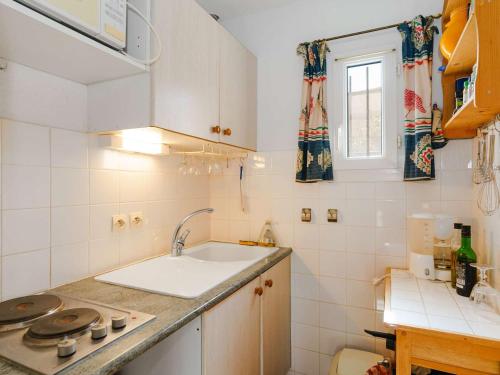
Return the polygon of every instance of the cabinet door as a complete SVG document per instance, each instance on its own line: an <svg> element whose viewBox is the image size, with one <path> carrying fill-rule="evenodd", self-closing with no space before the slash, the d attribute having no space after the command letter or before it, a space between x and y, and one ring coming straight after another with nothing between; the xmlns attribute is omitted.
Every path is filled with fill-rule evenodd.
<svg viewBox="0 0 500 375"><path fill-rule="evenodd" d="M213 141L218 141L219 135L211 132L211 127L219 123L219 76L218 72L219 50L219 24L193 0L159 0L152 3L152 12L154 24L158 31L162 40L163 50L161 58L152 68L152 83L154 123L156 126Z"/></svg>
<svg viewBox="0 0 500 375"><path fill-rule="evenodd" d="M220 124L223 130L230 129L232 133L229 135L221 134L220 141L224 143L255 150L257 145L257 62L255 56L244 47L229 33L221 27L220 30L220 47L221 51L220 64Z"/></svg>
<svg viewBox="0 0 500 375"><path fill-rule="evenodd" d="M203 361L204 375L260 375L260 298L255 291L260 285L260 279L257 278L216 306L202 315L203 339Z"/></svg>
<svg viewBox="0 0 500 375"><path fill-rule="evenodd" d="M291 290L290 267L290 257L288 257L261 275L261 282L264 290L262 302L263 360L263 375L286 375L291 367Z"/></svg>
<svg viewBox="0 0 500 375"><path fill-rule="evenodd" d="M202 375L201 319L202 318L198 317L146 352L120 370L117 375L136 375L140 374L149 375Z"/></svg>

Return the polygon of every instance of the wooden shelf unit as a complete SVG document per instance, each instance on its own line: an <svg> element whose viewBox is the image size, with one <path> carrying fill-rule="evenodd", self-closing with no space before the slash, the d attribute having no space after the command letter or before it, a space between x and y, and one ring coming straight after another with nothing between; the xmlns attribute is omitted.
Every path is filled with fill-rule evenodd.
<svg viewBox="0 0 500 375"><path fill-rule="evenodd" d="M444 61L447 66L442 78L443 92L443 120L445 135L449 139L472 138L476 136L476 129L483 126L493 119L496 114L500 112L500 84L498 78L500 74L500 30L497 25L500 24L500 5L496 2L489 2L477 0L475 6L449 61ZM475 92L474 97L455 113L455 79L471 75L474 64L477 64L477 78L475 84ZM449 0L444 3L443 18L443 29L449 20L451 11L457 7L467 5L467 0Z"/></svg>

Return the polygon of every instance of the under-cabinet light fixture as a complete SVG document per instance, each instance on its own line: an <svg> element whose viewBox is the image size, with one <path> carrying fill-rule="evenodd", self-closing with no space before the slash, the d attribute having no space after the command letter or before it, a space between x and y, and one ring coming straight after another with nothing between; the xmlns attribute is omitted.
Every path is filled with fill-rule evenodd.
<svg viewBox="0 0 500 375"><path fill-rule="evenodd" d="M130 129L121 131L117 134L103 135L100 136L100 144L105 147L121 151L154 155L167 155L171 152L167 144L161 142L161 137L158 136L158 133L147 131L150 129L145 128L143 129Z"/></svg>

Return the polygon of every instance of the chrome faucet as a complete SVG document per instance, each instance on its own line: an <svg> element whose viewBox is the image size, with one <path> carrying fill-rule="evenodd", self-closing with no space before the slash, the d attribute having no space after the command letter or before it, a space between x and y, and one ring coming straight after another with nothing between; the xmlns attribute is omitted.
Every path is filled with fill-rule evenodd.
<svg viewBox="0 0 500 375"><path fill-rule="evenodd" d="M188 220L197 215L203 213L210 213L214 212L214 208L206 208L204 209L198 210L191 213L181 220L174 231L173 237L172 239L171 256L176 257L181 255L185 245L185 241L191 231L188 229L180 235L179 234L183 226Z"/></svg>

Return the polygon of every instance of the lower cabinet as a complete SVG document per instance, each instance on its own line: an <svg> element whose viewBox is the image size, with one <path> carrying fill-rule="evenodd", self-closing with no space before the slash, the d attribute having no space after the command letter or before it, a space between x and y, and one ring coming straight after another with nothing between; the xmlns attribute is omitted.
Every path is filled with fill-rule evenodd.
<svg viewBox="0 0 500 375"><path fill-rule="evenodd" d="M203 337L203 375L286 375L291 366L291 337L290 256L276 265L216 306L202 315Z"/></svg>
<svg viewBox="0 0 500 375"><path fill-rule="evenodd" d="M119 375L286 375L291 366L291 299L290 258L289 256L239 290L188 324L120 370Z"/></svg>
<svg viewBox="0 0 500 375"><path fill-rule="evenodd" d="M155 346L120 370L117 374L122 375L202 375L202 346L201 317L198 317Z"/></svg>

